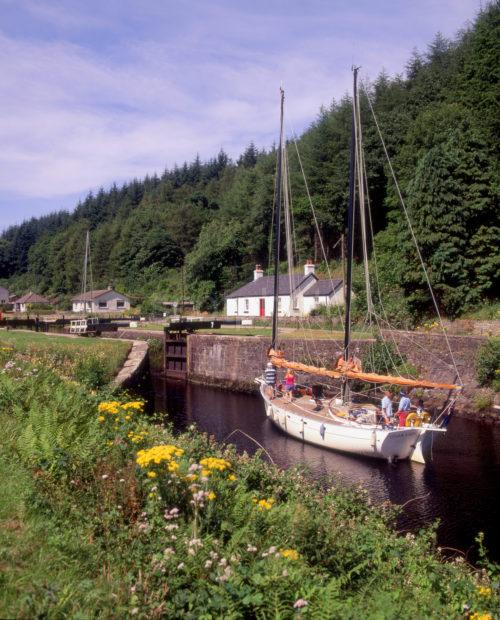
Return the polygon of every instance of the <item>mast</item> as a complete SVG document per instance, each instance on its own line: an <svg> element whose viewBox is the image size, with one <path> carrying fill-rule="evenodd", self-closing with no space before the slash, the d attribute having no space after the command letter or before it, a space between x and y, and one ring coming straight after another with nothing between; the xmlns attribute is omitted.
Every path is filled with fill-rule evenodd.
<svg viewBox="0 0 500 620"><path fill-rule="evenodd" d="M274 288L272 334L272 349L276 349L276 345L278 322L278 295L280 247L281 219L281 204L282 182L282 169L283 163L282 159L283 141L284 89L280 88L281 101L280 104L280 135L278 155L277 180L276 191L276 209L274 239L275 240L274 253Z"/></svg>
<svg viewBox="0 0 500 620"><path fill-rule="evenodd" d="M87 307L86 293L87 291L87 271L89 256L89 230L87 230L86 235L85 253L84 257L83 274L82 288L83 310L85 314Z"/></svg>
<svg viewBox="0 0 500 620"><path fill-rule="evenodd" d="M349 178L349 195L348 212L347 235L347 258L345 300L345 319L344 342L344 359L348 362L350 355L351 306L352 272L354 236L354 211L355 189L356 161L356 123L357 89L357 78L359 67L353 67L353 107L351 136L350 155ZM349 394L349 387L346 379L342 386L342 399L344 403L348 400Z"/></svg>

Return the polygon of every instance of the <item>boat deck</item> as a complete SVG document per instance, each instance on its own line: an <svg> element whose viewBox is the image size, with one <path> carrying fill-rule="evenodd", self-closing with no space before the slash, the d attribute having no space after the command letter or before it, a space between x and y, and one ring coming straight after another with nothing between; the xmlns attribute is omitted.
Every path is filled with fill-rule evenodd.
<svg viewBox="0 0 500 620"><path fill-rule="evenodd" d="M329 406L331 399L320 399L321 405L321 409L317 411L317 403L308 395L301 396L297 398L293 398L291 402L282 395L277 396L269 401L267 395L264 395L267 401L285 411L289 413L298 414L322 423L326 421L344 426L353 424L359 426L353 419L337 417L330 413ZM370 404L360 403L358 407L367 409L370 411L375 411L375 407ZM335 407L344 410L347 414L347 407L340 406ZM376 426L378 425L367 423L360 426Z"/></svg>

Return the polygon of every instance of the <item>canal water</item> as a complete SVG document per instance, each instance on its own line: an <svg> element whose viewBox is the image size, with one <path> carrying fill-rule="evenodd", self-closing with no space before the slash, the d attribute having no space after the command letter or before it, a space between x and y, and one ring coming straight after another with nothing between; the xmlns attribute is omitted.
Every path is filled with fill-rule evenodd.
<svg viewBox="0 0 500 620"><path fill-rule="evenodd" d="M374 502L389 501L405 507L397 525L400 531L414 531L439 519L437 534L439 546L463 550L471 561L477 558L475 538L479 531L484 532L486 545L491 559L500 561L499 510L500 450L500 425L482 424L452 417L447 434L437 434L433 447L433 462L426 465L405 461L392 465L384 461L353 457L302 443L281 433L266 417L263 404L257 395L239 394L199 385L178 383L154 377L155 410L164 413L179 431L193 423L219 440L234 443L240 451L254 452L259 448L247 435L259 442L269 453L275 464L284 469L299 464L309 469L311 477L318 479L332 473L348 484L365 486Z"/></svg>

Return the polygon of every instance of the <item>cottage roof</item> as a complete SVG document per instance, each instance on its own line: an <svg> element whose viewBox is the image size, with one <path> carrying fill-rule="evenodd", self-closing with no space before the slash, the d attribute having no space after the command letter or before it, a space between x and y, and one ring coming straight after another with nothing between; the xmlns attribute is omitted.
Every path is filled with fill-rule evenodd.
<svg viewBox="0 0 500 620"><path fill-rule="evenodd" d="M259 297L272 296L274 293L274 276L263 276L243 286L229 294L226 298L251 297ZM278 276L278 295L290 295L290 278L287 274ZM317 278L312 274L305 275L295 274L291 276L292 288L293 292L308 279L312 282Z"/></svg>
<svg viewBox="0 0 500 620"><path fill-rule="evenodd" d="M79 301L88 301L95 300L99 298L105 294L112 292L116 294L125 297L120 293L119 293L113 289L107 288L105 289L88 291L84 294L81 293L72 297L72 301L78 302Z"/></svg>
<svg viewBox="0 0 500 620"><path fill-rule="evenodd" d="M343 283L342 279L334 279L318 280L303 293L304 297L315 296L328 296L332 294L336 291L341 287Z"/></svg>
<svg viewBox="0 0 500 620"><path fill-rule="evenodd" d="M52 303L46 298L42 296L35 293L30 292L30 293L24 295L16 299L15 302L17 304L26 304L33 303L48 304Z"/></svg>

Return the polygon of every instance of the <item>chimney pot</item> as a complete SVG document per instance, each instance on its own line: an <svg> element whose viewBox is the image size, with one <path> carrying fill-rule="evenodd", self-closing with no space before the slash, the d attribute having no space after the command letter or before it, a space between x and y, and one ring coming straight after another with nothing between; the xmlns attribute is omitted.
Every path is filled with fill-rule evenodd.
<svg viewBox="0 0 500 620"><path fill-rule="evenodd" d="M263 277L263 271L260 264L256 264L254 272L254 281L262 277Z"/></svg>
<svg viewBox="0 0 500 620"><path fill-rule="evenodd" d="M306 276L310 274L314 274L315 272L315 266L312 260L308 259L305 264L304 267L304 275Z"/></svg>

